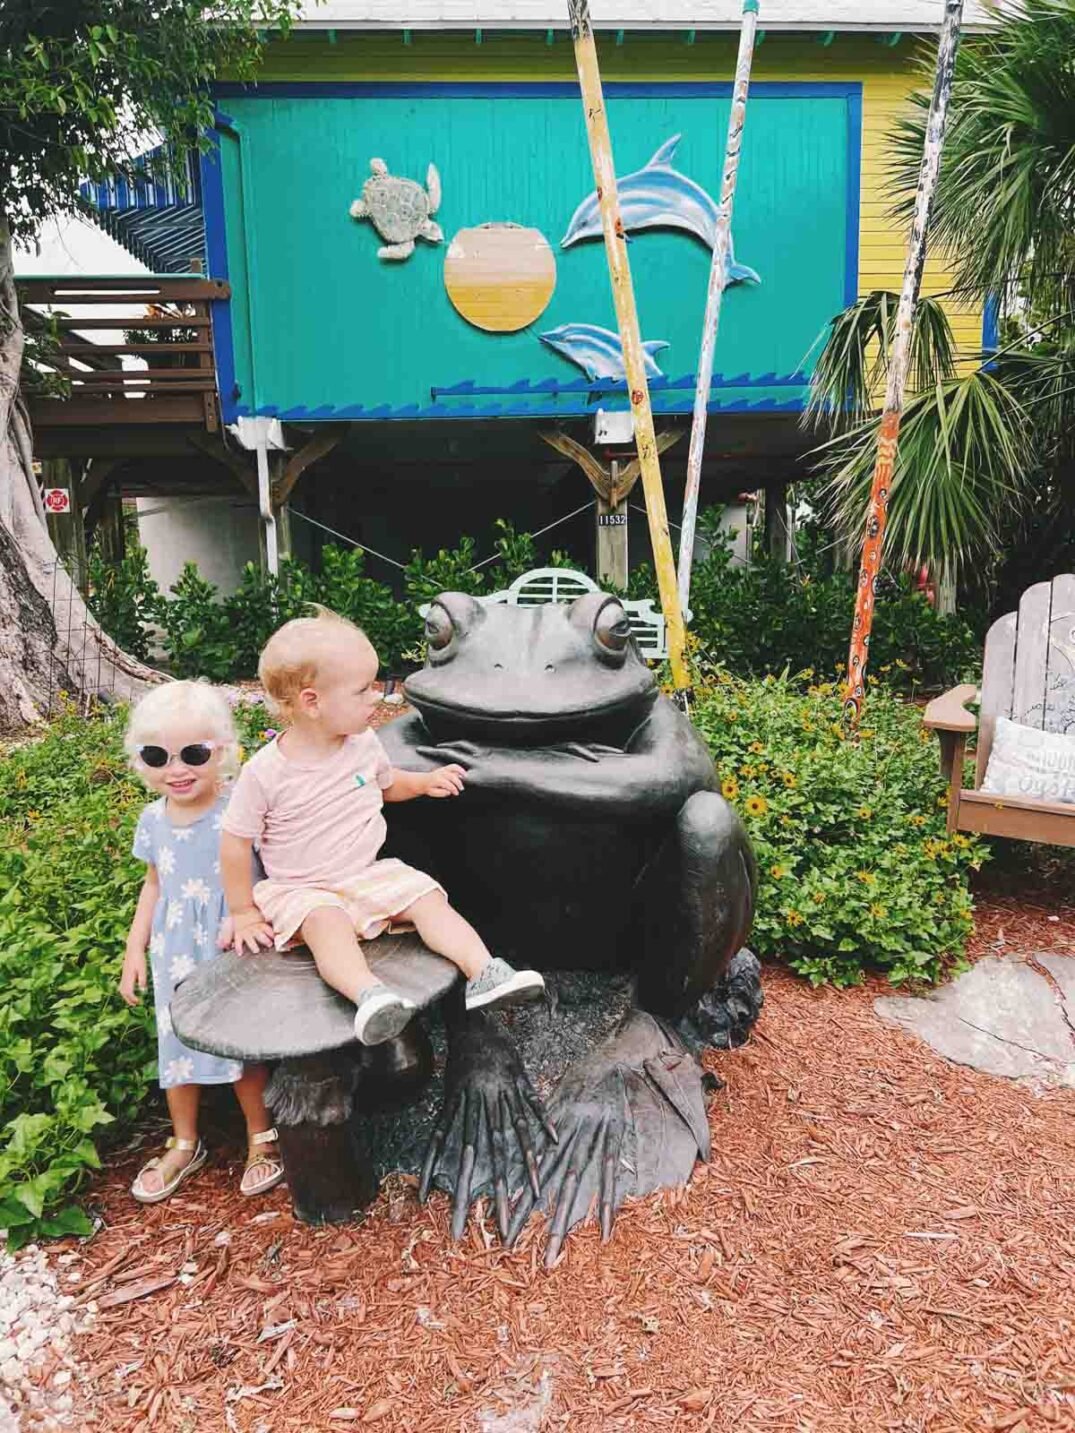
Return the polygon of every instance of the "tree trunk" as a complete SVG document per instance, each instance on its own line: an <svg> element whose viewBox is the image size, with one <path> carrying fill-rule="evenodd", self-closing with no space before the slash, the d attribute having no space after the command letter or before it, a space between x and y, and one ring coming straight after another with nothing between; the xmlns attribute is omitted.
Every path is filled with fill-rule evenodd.
<svg viewBox="0 0 1075 1433"><path fill-rule="evenodd" d="M0 214L0 733L15 733L42 720L64 692L84 707L95 699L128 700L162 677L119 649L94 620L60 560L48 534L41 495L33 472L31 428L19 386L24 339L15 290L12 246L6 221Z"/></svg>

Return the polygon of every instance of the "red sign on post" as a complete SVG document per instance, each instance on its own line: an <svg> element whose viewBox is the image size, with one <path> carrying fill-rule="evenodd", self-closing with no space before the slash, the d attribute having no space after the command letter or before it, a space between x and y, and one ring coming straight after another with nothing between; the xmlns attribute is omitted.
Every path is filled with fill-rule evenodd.
<svg viewBox="0 0 1075 1433"><path fill-rule="evenodd" d="M69 514L71 510L70 490L62 488L46 488L43 495L46 511L55 514Z"/></svg>

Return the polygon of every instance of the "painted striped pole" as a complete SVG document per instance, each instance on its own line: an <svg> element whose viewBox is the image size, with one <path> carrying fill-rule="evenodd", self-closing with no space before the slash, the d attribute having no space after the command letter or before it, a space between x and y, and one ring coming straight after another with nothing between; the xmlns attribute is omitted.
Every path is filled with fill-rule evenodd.
<svg viewBox="0 0 1075 1433"><path fill-rule="evenodd" d="M690 681L685 655L685 628L676 586L675 562L670 536L639 324L620 210L612 147L588 0L568 0L569 16L606 249L613 298L620 335L661 606L665 619L673 681L683 707L687 706Z"/></svg>
<svg viewBox="0 0 1075 1433"><path fill-rule="evenodd" d="M948 108L963 11L963 0L945 0L945 13L939 41L936 69L905 269L888 366L885 399L881 417L847 666L845 709L853 723L860 719L865 700L868 656L891 484L897 452L907 375L909 370L912 328L926 256L928 223L940 165Z"/></svg>
<svg viewBox="0 0 1075 1433"><path fill-rule="evenodd" d="M723 294L726 286L728 257L730 252L732 216L759 10L758 0L744 0L734 87L728 126L718 219L710 273L697 376L685 489L678 564L678 592L681 609L688 609L702 463L705 443L710 388Z"/></svg>

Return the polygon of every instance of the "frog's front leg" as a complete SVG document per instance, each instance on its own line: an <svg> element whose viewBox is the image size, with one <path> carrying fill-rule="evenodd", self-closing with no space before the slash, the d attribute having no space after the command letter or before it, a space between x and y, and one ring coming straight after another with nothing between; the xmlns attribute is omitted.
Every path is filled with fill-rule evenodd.
<svg viewBox="0 0 1075 1433"><path fill-rule="evenodd" d="M640 876L635 888L635 918L641 935L637 998L642 1008L672 1021L695 1013L699 1003L718 987L749 933L753 915L756 868L747 836L733 809L714 791L697 791L682 805L661 845Z"/></svg>
<svg viewBox="0 0 1075 1433"><path fill-rule="evenodd" d="M458 998L445 1010L449 1046L444 1099L426 1154L419 1187L419 1200L424 1203L433 1184L450 1192L453 1202L452 1238L462 1237L473 1200L492 1192L501 1238L507 1240L512 1199L525 1179L536 1194L538 1178L534 1139L556 1142L555 1131L511 1041L487 1014L464 1011Z"/></svg>

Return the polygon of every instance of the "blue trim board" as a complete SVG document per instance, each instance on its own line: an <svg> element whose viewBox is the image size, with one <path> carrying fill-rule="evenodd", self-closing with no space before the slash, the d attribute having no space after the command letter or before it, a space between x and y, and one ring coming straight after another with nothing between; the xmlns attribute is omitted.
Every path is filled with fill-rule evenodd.
<svg viewBox="0 0 1075 1433"><path fill-rule="evenodd" d="M578 101L578 85L571 82L438 82L316 81L255 84L219 83L210 87L214 99L349 98L420 97L483 98L543 97ZM862 128L862 82L757 81L751 85L751 95L771 99L844 98L847 108L847 173L845 261L845 303L852 304L858 297ZM257 408L256 415L291 421L372 421L422 418L549 417L573 416L550 404L518 401L527 379L507 388L482 390L483 398L502 394L509 402L449 405L440 401L448 390L435 389L430 406L412 404L395 410L386 404L369 410L360 405L279 410L274 406ZM209 274L230 282L219 133L213 132L210 150L200 156ZM232 423L240 416L255 416L255 409L236 397L234 334L229 301L214 302L214 353L219 381L221 413L225 423ZM731 81L611 82L604 86L607 96L624 98L659 96L692 98L732 96ZM802 412L806 405L805 398L724 401L717 396L710 401L708 412ZM692 404L661 390L684 385L658 381L650 385L655 412L689 414ZM712 385L726 388L794 386L799 375L765 375L767 385L743 375ZM232 123L218 108L216 124L227 129ZM599 386L591 402L596 406L603 394L616 394ZM590 380L579 380L588 393L595 389ZM574 385L563 385L558 391L573 391Z"/></svg>
<svg viewBox="0 0 1075 1433"><path fill-rule="evenodd" d="M205 218L206 247L209 273L212 277L230 282L225 215L223 180L219 132L209 131L210 148L202 152L200 157L202 190ZM234 421L237 400L234 354L234 338L230 300L212 301L211 309L214 355L222 415L226 423Z"/></svg>
<svg viewBox="0 0 1075 1433"><path fill-rule="evenodd" d="M423 407L415 403L396 408L386 405L368 408L358 404L335 408L326 405L310 411L305 406L281 410L277 405L266 405L256 410L249 404L237 404L227 421L232 422L237 417L272 417L284 422L413 420L418 419L475 419L515 417L536 419L585 417L592 415L596 408L589 408L585 413L567 412L549 403L508 402L478 403L463 402L453 405L437 402ZM802 397L783 401L770 398L753 401L742 399L724 401L718 398L709 403L707 411L712 414L747 413L801 413L806 406ZM652 405L655 413L662 415L689 415L693 404L655 394Z"/></svg>
<svg viewBox="0 0 1075 1433"><path fill-rule="evenodd" d="M847 116L848 128L847 157L846 237L845 258L845 307L857 302L859 290L862 124L862 84L847 85Z"/></svg>
<svg viewBox="0 0 1075 1433"><path fill-rule="evenodd" d="M999 294L992 292L987 296L983 312L982 349L987 353L995 353L999 346L1000 301Z"/></svg>

